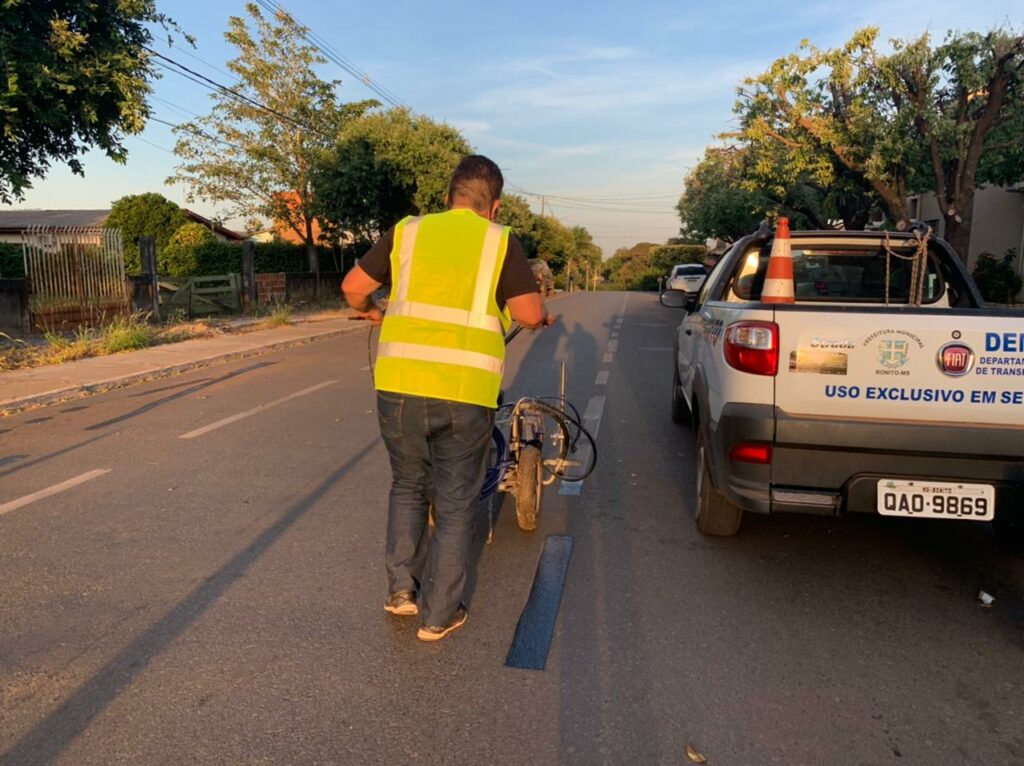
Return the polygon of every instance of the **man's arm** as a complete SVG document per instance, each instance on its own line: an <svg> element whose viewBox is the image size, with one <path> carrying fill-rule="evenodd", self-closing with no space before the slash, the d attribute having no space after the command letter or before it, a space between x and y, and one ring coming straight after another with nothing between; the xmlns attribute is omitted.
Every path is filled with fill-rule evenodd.
<svg viewBox="0 0 1024 766"><path fill-rule="evenodd" d="M383 313L373 300L372 295L382 284L369 276L360 266L356 264L346 275L342 284L342 291L349 306L356 311L360 318L372 320L376 325L382 321Z"/></svg>
<svg viewBox="0 0 1024 766"><path fill-rule="evenodd" d="M529 329L535 329L553 324L556 318L554 315L548 313L541 295L537 292L532 292L509 298L506 303L513 319Z"/></svg>

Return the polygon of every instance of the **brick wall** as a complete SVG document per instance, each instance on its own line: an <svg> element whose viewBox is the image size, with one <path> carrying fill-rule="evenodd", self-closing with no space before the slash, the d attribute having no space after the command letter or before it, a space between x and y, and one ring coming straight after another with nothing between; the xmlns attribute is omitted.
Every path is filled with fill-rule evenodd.
<svg viewBox="0 0 1024 766"><path fill-rule="evenodd" d="M287 301L286 280L286 273L261 273L255 275L257 291L257 302L260 306L275 303L283 303Z"/></svg>

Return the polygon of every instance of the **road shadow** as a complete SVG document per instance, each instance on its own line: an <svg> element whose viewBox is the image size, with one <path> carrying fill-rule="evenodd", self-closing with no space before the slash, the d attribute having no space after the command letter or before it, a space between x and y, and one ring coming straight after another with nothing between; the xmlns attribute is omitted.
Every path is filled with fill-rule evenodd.
<svg viewBox="0 0 1024 766"><path fill-rule="evenodd" d="M210 575L173 608L120 652L81 686L61 705L36 725L0 757L0 766L31 766L54 763L69 745L159 656L198 619L290 528L322 499L332 487L372 452L379 442L375 439L359 450L342 465L286 510L279 519L217 571Z"/></svg>
<svg viewBox="0 0 1024 766"><path fill-rule="evenodd" d="M272 366L276 362L260 362L232 371L221 376L210 379L203 379L178 392L148 403L128 412L86 427L84 430L89 431L100 430L144 414L164 405L197 392L256 370Z"/></svg>

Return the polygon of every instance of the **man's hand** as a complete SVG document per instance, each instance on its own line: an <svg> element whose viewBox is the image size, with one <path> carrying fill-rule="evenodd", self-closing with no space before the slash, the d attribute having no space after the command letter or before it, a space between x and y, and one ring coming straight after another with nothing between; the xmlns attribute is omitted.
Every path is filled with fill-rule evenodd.
<svg viewBox="0 0 1024 766"><path fill-rule="evenodd" d="M545 312L545 316L542 323L541 327L547 327L551 326L556 323L558 319L558 315Z"/></svg>
<svg viewBox="0 0 1024 766"><path fill-rule="evenodd" d="M354 319L371 321L375 326L379 326L382 322L384 314L379 307L375 305L365 311L360 311L355 314Z"/></svg>

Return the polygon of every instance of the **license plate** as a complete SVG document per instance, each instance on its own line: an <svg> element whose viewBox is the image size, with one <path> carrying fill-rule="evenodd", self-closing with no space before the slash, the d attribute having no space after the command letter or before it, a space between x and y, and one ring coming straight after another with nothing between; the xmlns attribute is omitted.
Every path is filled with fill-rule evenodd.
<svg viewBox="0 0 1024 766"><path fill-rule="evenodd" d="M992 520L994 516L994 487L990 485L889 479L881 479L877 485L877 508L879 514L893 516L973 520Z"/></svg>

